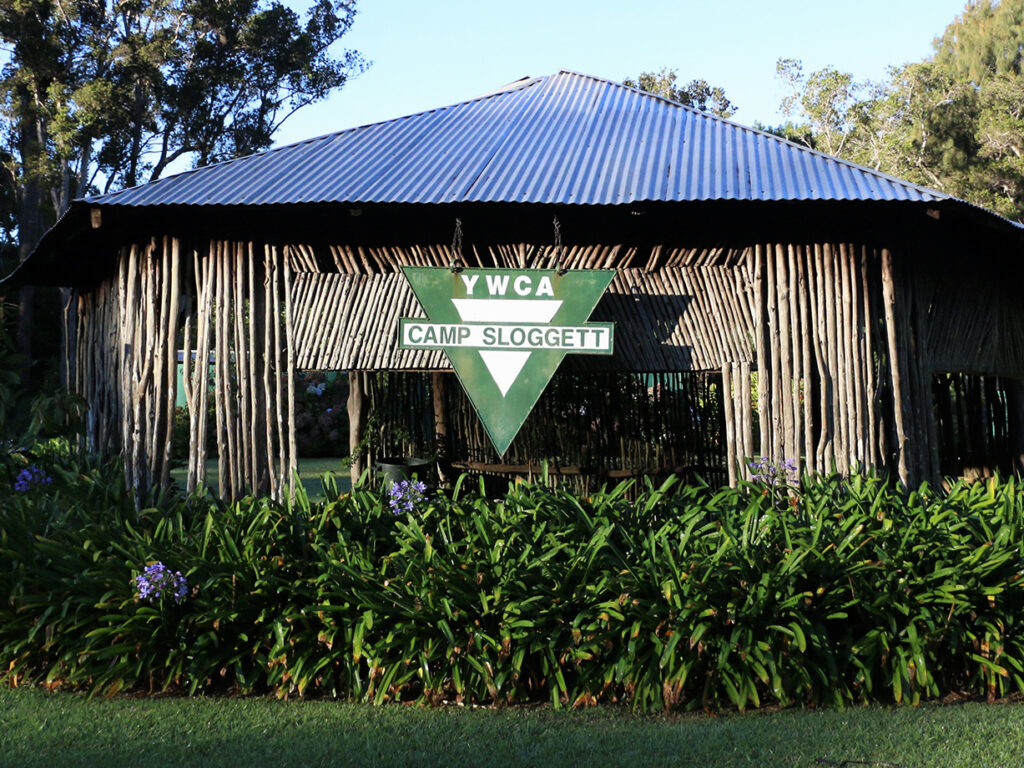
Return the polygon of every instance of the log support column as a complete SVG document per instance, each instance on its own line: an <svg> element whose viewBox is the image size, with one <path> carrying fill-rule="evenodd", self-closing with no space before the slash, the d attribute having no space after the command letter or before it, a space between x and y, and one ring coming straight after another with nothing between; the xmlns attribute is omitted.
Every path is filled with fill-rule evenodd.
<svg viewBox="0 0 1024 768"><path fill-rule="evenodd" d="M439 482L445 483L449 481L451 472L448 456L449 452L447 415L445 408L445 374L441 372L434 372L431 376L435 440L436 462Z"/></svg>
<svg viewBox="0 0 1024 768"><path fill-rule="evenodd" d="M353 485L359 480L366 468L366 460L361 450L361 445L365 432L368 410L368 403L366 395L365 374L356 371L348 373L349 385L349 393L347 407L349 422L349 441L351 461L350 470Z"/></svg>

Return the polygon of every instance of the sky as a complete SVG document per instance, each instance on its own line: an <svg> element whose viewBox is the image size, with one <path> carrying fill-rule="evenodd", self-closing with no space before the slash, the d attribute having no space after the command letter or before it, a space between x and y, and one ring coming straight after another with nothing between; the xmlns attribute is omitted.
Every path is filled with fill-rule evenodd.
<svg viewBox="0 0 1024 768"><path fill-rule="evenodd" d="M343 129L403 116L473 98L524 76L542 76L566 69L618 81L665 67L677 70L680 84L699 78L721 87L738 110L732 119L744 124L781 122L778 106L786 91L774 74L778 58L801 59L806 73L829 65L863 80L881 80L890 66L923 59L931 53L932 40L964 9L964 0L639 0L612 3L605 0L357 0L358 16L338 47L358 50L371 66L329 99L300 111L279 131L277 144L285 144Z"/></svg>

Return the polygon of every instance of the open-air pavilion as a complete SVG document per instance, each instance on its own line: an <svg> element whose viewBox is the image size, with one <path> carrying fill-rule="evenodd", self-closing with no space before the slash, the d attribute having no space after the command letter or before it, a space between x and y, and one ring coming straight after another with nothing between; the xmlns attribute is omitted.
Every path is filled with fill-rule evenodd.
<svg viewBox="0 0 1024 768"><path fill-rule="evenodd" d="M423 445L436 447L446 471L468 470L506 476L534 473L545 460L553 474L584 483L637 475L696 474L724 482L740 477L747 456L795 460L805 472L889 470L908 485L949 475L1018 470L1024 448L1024 300L1011 279L1021 246L1020 226L968 203L613 82L566 71L520 81L460 104L340 132L176 175L120 192L76 201L8 283L72 286L78 295L72 381L89 403L86 443L101 454L123 454L129 480L141 494L169 480L178 352L184 349L184 385L190 423L188 489L204 486L208 429L217 435L220 495L233 498L249 490L282 496L295 466L295 371L345 370L350 380L350 445L358 472L366 460ZM400 270L403 265L615 269L615 278L591 318L617 324L614 356L568 357L505 456L495 454L440 350L399 349L398 319L423 315Z"/></svg>

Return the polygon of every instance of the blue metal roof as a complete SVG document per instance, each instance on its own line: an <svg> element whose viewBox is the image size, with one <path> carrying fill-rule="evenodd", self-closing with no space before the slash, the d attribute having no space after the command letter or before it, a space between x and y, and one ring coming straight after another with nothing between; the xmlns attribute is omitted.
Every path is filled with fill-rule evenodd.
<svg viewBox="0 0 1024 768"><path fill-rule="evenodd" d="M648 201L746 200L896 200L931 202L951 197L800 146L770 135L621 84L564 70L552 76L522 80L471 101L348 130L168 177L134 188L87 199L90 204L138 206L173 205L258 205L341 202L360 203L423 203L506 202L609 205Z"/></svg>

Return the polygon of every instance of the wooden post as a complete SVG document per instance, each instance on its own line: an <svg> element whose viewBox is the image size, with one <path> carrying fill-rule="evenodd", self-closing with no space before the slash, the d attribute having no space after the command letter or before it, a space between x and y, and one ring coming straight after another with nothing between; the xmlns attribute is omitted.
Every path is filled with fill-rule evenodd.
<svg viewBox="0 0 1024 768"><path fill-rule="evenodd" d="M907 436L904 418L904 395L902 378L900 374L901 362L900 347L897 335L895 300L895 294L892 271L892 257L889 249L883 249L881 255L883 302L887 335L890 376L892 387L894 417L896 437L895 445L898 457L898 473L901 482L906 485L908 481Z"/></svg>
<svg viewBox="0 0 1024 768"><path fill-rule="evenodd" d="M753 429L753 416L751 386L751 362L745 361L740 363L739 396L738 404L741 410L743 428L742 433L742 445L741 460L750 459L754 454Z"/></svg>
<svg viewBox="0 0 1024 768"><path fill-rule="evenodd" d="M431 376L435 439L436 461L438 472L438 481L447 482L449 478L448 447L448 430L447 415L445 407L445 385L444 372L433 372Z"/></svg>
<svg viewBox="0 0 1024 768"><path fill-rule="evenodd" d="M762 456L771 454L772 427L769 406L772 386L771 363L771 346L768 331L768 317L765 292L765 255L763 246L757 245L755 249L754 289L756 313L755 324L755 342L757 373L760 451Z"/></svg>
<svg viewBox="0 0 1024 768"><path fill-rule="evenodd" d="M289 497L294 494L297 471L297 448L295 432L295 379L293 327L293 313L291 295L293 283L292 270L288 259L284 259L283 280L284 303L285 307L284 317L285 367L287 378L286 394L287 398L287 433L282 439L287 438L288 461L287 460Z"/></svg>
<svg viewBox="0 0 1024 768"><path fill-rule="evenodd" d="M721 371L722 381L721 399L723 404L726 434L726 455L729 485L735 488L737 481L737 468L739 464L739 458L737 448L738 441L735 426L734 397L732 389L732 362L723 362Z"/></svg>
<svg viewBox="0 0 1024 768"><path fill-rule="evenodd" d="M350 371L348 375L349 383L349 393L347 406L349 421L349 441L351 461L350 471L353 485L359 480L366 468L364 457L361 452L361 444L365 431L368 406L366 399L365 382L364 374L357 371Z"/></svg>

